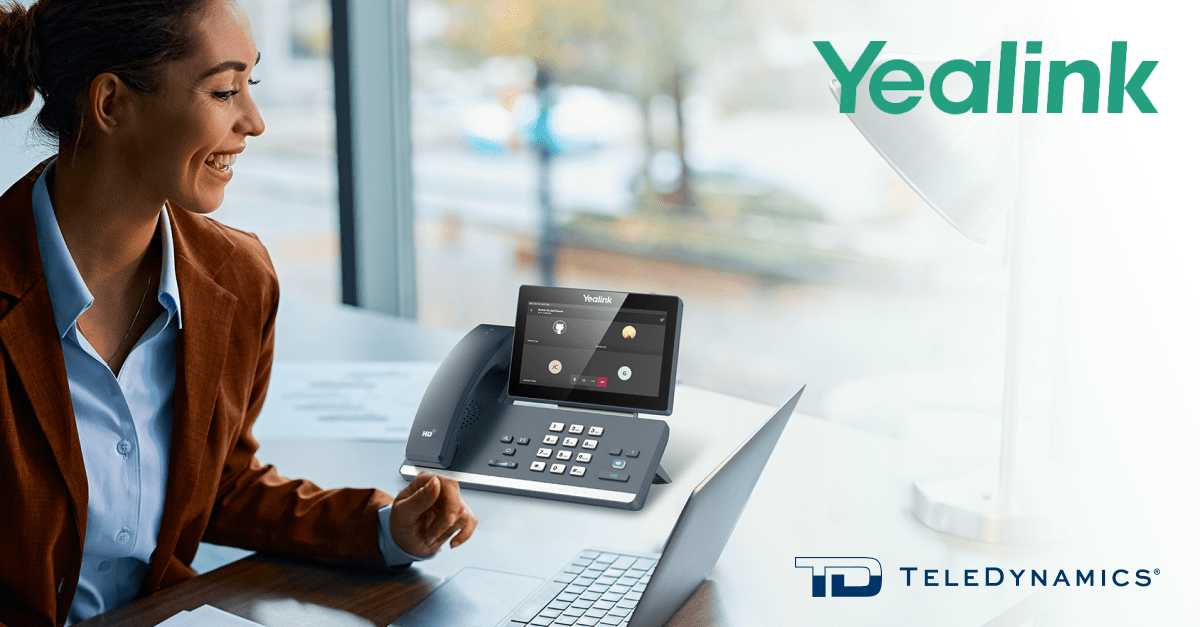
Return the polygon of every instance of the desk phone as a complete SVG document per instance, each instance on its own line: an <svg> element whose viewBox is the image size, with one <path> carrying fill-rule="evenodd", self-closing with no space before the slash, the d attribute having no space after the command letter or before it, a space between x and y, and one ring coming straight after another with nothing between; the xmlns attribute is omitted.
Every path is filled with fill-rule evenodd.
<svg viewBox="0 0 1200 627"><path fill-rule="evenodd" d="M678 297L590 290L525 286L520 289L516 326L481 325L469 332L449 354L428 386L414 420L401 473L409 480L426 468L458 481L463 487L635 510L641 509L653 483L671 480L659 464L669 437L669 426L662 420L640 417L639 413L669 415L672 411L682 303Z"/></svg>

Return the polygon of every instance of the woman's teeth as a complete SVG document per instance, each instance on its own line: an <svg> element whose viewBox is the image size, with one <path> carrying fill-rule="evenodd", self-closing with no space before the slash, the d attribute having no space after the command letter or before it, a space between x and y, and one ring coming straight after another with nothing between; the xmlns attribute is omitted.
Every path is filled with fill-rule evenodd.
<svg viewBox="0 0 1200 627"><path fill-rule="evenodd" d="M206 160L207 164L223 172L227 172L231 170L232 165L236 162L237 155L233 153L225 154L210 154Z"/></svg>

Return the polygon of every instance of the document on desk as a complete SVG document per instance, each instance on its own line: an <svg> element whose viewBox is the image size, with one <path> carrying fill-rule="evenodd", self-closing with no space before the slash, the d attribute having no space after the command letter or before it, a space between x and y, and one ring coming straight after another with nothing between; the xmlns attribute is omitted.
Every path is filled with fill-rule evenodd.
<svg viewBox="0 0 1200 627"><path fill-rule="evenodd" d="M273 367L266 400L254 428L254 435L260 439L325 439L406 441L416 412L426 388L439 366L439 362L276 362Z"/></svg>
<svg viewBox="0 0 1200 627"><path fill-rule="evenodd" d="M204 605L194 610L180 612L160 623L155 627L263 627L260 623L254 622L208 605Z"/></svg>

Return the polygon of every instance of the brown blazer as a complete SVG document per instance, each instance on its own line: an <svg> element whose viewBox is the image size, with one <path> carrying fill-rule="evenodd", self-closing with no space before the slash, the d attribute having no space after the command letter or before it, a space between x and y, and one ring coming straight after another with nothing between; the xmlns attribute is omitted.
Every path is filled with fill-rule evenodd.
<svg viewBox="0 0 1200 627"><path fill-rule="evenodd" d="M178 336L174 412L165 507L157 543L141 593L146 595L196 575L189 565L201 540L251 549L286 551L325 560L383 564L377 541L377 510L392 501L383 491L365 489L322 490L308 481L286 479L254 459L257 444L250 431L264 400L272 362L278 283L264 246L253 236L170 205L183 324ZM14 184L0 199L0 625L64 625L79 579L86 526L88 488L60 343L41 264L31 206L31 191L45 163Z"/></svg>

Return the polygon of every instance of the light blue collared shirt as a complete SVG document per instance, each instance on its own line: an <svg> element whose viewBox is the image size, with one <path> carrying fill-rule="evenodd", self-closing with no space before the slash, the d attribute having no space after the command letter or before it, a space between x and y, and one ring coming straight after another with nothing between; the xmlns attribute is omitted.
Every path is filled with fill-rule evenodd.
<svg viewBox="0 0 1200 627"><path fill-rule="evenodd" d="M155 297L164 310L135 344L116 376L80 330L77 321L94 301L67 248L51 204L46 179L54 164L46 166L32 190L32 206L39 250L65 362L68 383L88 481L87 525L80 578L67 623L71 624L133 601L145 578L160 528L166 493L176 368L176 339L183 322L175 270L172 228L165 206L160 214L159 231L162 249L162 266ZM390 505L379 510L379 547L388 566L399 566L416 560L401 550L390 536Z"/></svg>

